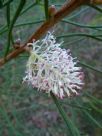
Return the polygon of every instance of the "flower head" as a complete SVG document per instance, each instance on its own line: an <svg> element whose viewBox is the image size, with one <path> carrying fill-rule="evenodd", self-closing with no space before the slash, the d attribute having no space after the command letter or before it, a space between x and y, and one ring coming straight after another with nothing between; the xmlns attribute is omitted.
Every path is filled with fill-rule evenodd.
<svg viewBox="0 0 102 136"><path fill-rule="evenodd" d="M77 67L76 64L76 58L73 58L71 55L70 50L62 49L61 50L60 45L64 43L57 43L56 44L56 40L53 35L49 32L43 40L34 42L32 43L28 43L28 46L32 46L32 50L28 61L27 64L26 76L24 77L23 81L29 83L27 84L31 84L33 88L38 88L38 90L42 91L42 90L48 93L50 93L52 90L53 94L54 94L60 98L62 98L66 96L70 96L73 94L78 94L78 90L81 90L84 83L83 82L83 72L81 72L81 67Z"/></svg>

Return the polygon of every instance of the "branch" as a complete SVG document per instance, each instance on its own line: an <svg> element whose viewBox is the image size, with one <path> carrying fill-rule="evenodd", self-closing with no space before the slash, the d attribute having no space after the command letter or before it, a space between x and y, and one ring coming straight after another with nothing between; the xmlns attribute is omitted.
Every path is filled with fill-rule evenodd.
<svg viewBox="0 0 102 136"><path fill-rule="evenodd" d="M60 10L59 10L54 14L52 18L51 18L40 26L40 28L38 28L38 30L30 37L26 43L19 48L13 51L6 56L6 60L5 58L0 59L0 66L4 65L5 63L14 58L17 57L17 56L25 51L25 46L26 48L27 43L29 43L33 41L33 39L37 40L38 39L42 36L57 23L66 16L68 15L77 8L81 6L82 5L88 4L92 3L93 5L93 2L98 3L99 0L72 0L68 1L62 6ZM102 4L102 0L100 0L101 2Z"/></svg>
<svg viewBox="0 0 102 136"><path fill-rule="evenodd" d="M91 4L102 4L102 0L90 0Z"/></svg>

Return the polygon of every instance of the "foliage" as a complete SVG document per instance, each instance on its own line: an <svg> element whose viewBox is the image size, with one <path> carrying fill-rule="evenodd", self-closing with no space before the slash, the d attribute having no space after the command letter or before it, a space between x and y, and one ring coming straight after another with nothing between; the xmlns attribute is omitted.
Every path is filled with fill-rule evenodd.
<svg viewBox="0 0 102 136"><path fill-rule="evenodd" d="M66 98L63 100L57 100L55 96L52 94L49 96L32 88L22 84L22 79L24 75L25 67L29 54L25 53L16 58L17 59L12 60L4 66L0 68L0 136L44 136L48 136L52 135L57 136L77 136L81 135L86 136L102 136L102 108L101 110L102 100L101 92L102 86L102 49L101 44L102 40L101 35L102 37L102 17L101 15L102 11L101 7L92 6L92 7L87 6L83 6L78 9L65 18L55 26L51 29L53 29L58 41L64 41L64 48L70 48L74 56L77 56L80 61L78 64L82 66L85 73L85 86L80 96L72 98ZM45 3L49 1L45 1L38 0L29 1L8 0L6 1L0 1L0 57L6 56L9 52L13 50L13 42L20 38L22 44L39 26L39 25L47 19L49 19L48 15L48 4L50 5L55 4L58 10L65 1L59 0L61 1L52 0L48 3ZM68 126L66 127L60 115L61 115ZM60 111L60 114L56 110L56 108L55 103Z"/></svg>

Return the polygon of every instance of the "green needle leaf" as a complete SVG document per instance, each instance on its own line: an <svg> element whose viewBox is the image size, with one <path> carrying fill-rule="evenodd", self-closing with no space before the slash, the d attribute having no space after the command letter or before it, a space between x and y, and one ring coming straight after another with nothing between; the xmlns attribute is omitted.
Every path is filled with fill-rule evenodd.
<svg viewBox="0 0 102 136"><path fill-rule="evenodd" d="M100 128L102 129L102 125L93 117L90 113L84 110L83 113L84 111L84 113L89 119L91 121Z"/></svg>
<svg viewBox="0 0 102 136"><path fill-rule="evenodd" d="M3 2L0 0L0 8L2 8L11 3L13 0L9 0L5 2Z"/></svg>
<svg viewBox="0 0 102 136"><path fill-rule="evenodd" d="M63 109L60 103L53 93L52 92L50 93L53 100L56 105L57 109L58 107L59 112L63 119L66 124L67 127L69 131L71 136L80 136L80 134L77 128L73 123L69 117L67 115Z"/></svg>
<svg viewBox="0 0 102 136"><path fill-rule="evenodd" d="M79 64L92 70L101 74L102 74L102 71L99 70L94 68L93 66L86 64L82 62L78 62Z"/></svg>
<svg viewBox="0 0 102 136"><path fill-rule="evenodd" d="M6 11L7 17L7 25L9 29L10 21L10 4L8 4L7 7Z"/></svg>
<svg viewBox="0 0 102 136"><path fill-rule="evenodd" d="M3 105L1 108L0 106L0 112L4 118L8 125L9 129L9 131L10 135L14 134L16 136L23 136L17 131L16 130L11 122L11 121L7 113L5 108L4 107Z"/></svg>
<svg viewBox="0 0 102 136"><path fill-rule="evenodd" d="M102 25L93 26L91 25L86 25L79 23L74 22L70 20L63 19L62 22L68 23L79 27L86 28L94 29L95 31L95 29L99 30L101 30L97 28L102 28Z"/></svg>
<svg viewBox="0 0 102 136"><path fill-rule="evenodd" d="M94 34L80 33L71 33L69 34L68 34L57 36L57 38L64 38L71 37L75 37L79 36L77 37L81 36L83 37L87 37L100 41L102 41L102 38L98 38L102 36L102 34Z"/></svg>
<svg viewBox="0 0 102 136"><path fill-rule="evenodd" d="M45 15L47 21L49 18L48 5L48 0L44 0L44 3Z"/></svg>
<svg viewBox="0 0 102 136"><path fill-rule="evenodd" d="M8 43L5 53L5 57L6 57L9 51L10 45L11 36L13 27L18 17L26 2L26 0L21 0L16 12L13 18L13 19L10 24L8 32Z"/></svg>
<svg viewBox="0 0 102 136"><path fill-rule="evenodd" d="M22 11L20 15L24 14L24 13L33 7L37 5L37 2L33 3L32 3L23 10Z"/></svg>
<svg viewBox="0 0 102 136"><path fill-rule="evenodd" d="M92 4L93 5L88 5L91 7L102 13L102 8L101 8L97 6Z"/></svg>

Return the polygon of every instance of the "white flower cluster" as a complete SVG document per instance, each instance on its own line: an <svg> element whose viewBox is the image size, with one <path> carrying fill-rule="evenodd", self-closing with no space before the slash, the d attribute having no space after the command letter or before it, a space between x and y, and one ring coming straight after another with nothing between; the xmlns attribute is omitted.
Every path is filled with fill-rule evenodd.
<svg viewBox="0 0 102 136"><path fill-rule="evenodd" d="M62 99L62 98L66 96L70 96L73 94L79 95L78 94L78 90L82 89L83 84L83 72L81 72L81 68L76 66L76 59L71 56L70 50L62 49L61 50L60 45L63 43L56 43L56 41L53 35L49 32L43 40L34 42L33 43L29 43L28 46L32 46L32 49L31 54L27 63L27 66L26 75L23 79L24 82L28 82L27 83L32 85L34 89L35 88L38 88L38 90L48 92L46 93L50 93L50 91L52 91L54 95L55 95Z"/></svg>

